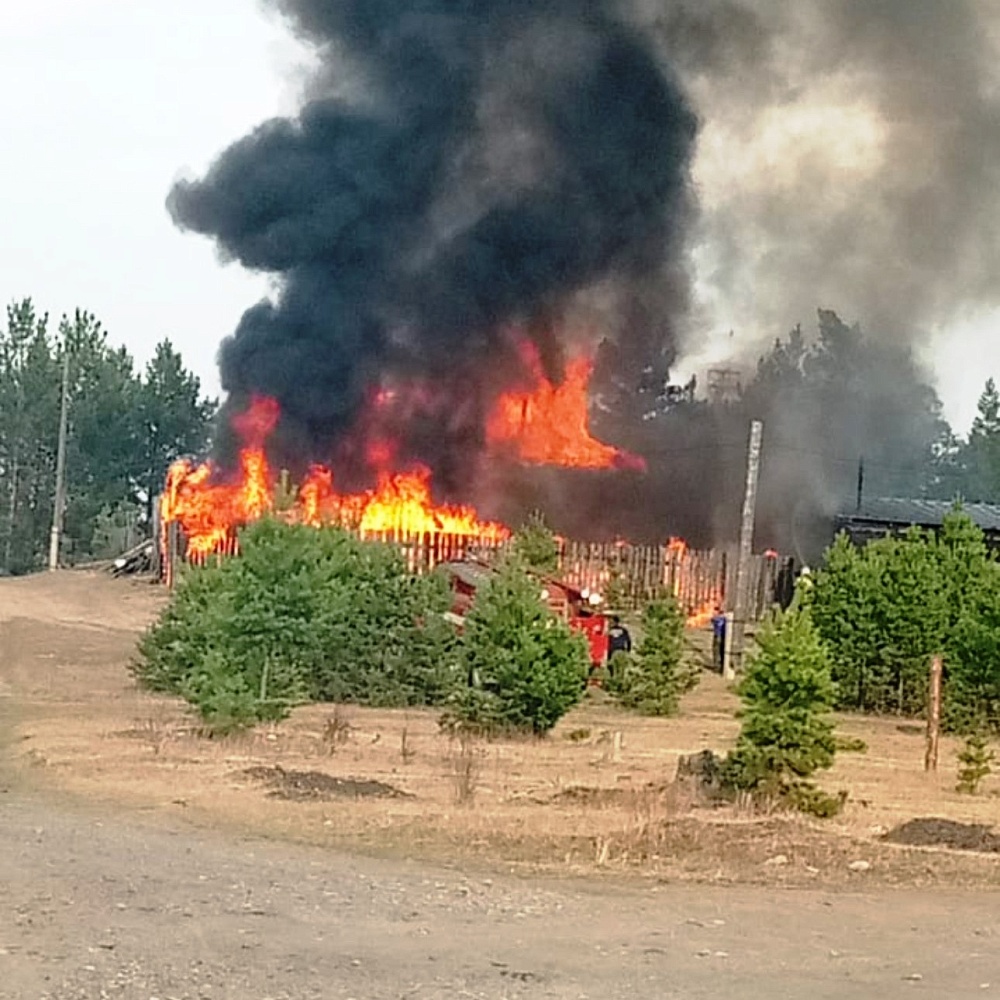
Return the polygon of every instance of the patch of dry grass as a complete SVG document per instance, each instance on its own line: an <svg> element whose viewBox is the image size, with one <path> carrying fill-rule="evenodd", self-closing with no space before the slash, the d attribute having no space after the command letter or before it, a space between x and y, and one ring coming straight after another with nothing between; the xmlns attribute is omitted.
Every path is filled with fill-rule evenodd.
<svg viewBox="0 0 1000 1000"><path fill-rule="evenodd" d="M311 706L298 709L287 722L224 738L206 739L181 702L137 692L124 669L135 633L147 622L152 601L138 594L132 640L123 630L120 609L109 628L78 621L82 586L90 600L101 600L98 584L58 576L48 586L70 588L62 618L57 592L46 606L45 621L21 617L8 635L9 682L18 704L19 726L11 747L29 782L48 783L80 795L292 839L374 852L463 859L468 863L524 865L562 871L789 884L848 884L950 881L997 885L1000 860L929 850L902 849L881 842L880 833L915 816L939 816L967 822L995 822L1000 782L994 774L975 798L954 792L956 741L942 740L940 772L924 774L921 729L897 719L840 718L837 733L866 742L865 753L842 753L820 783L831 793L845 788L850 797L842 816L825 823L763 812L745 803L721 810L697 809L672 782L678 756L708 748L724 753L737 736L736 699L719 678L707 674L674 719L645 719L626 714L597 690L545 740L458 741L439 731L437 712ZM332 779L384 782L408 797L346 801L278 801L240 775L253 767L324 773ZM30 600L18 608L25 616L39 600L35 581ZM109 581L107 600L118 599L123 583ZM848 867L860 859L870 863L863 873Z"/></svg>

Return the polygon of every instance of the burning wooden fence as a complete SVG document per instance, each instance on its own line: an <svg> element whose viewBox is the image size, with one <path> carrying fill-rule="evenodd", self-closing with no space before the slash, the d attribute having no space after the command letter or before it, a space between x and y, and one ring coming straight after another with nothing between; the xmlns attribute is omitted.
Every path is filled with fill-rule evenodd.
<svg viewBox="0 0 1000 1000"><path fill-rule="evenodd" d="M731 607L735 594L737 553L735 546L731 549L695 550L675 541L661 545L633 545L621 543L564 543L560 559L560 576L579 589L595 591L603 595L610 606L623 610L635 610L665 591L674 595L687 616L702 616L707 624L716 606ZM776 603L779 579L787 564L772 553L752 556L748 570L747 599L748 615L753 621L759 619Z"/></svg>
<svg viewBox="0 0 1000 1000"><path fill-rule="evenodd" d="M662 592L674 594L685 614L707 621L716 606L730 607L735 593L736 549L693 550L676 541L661 545L635 545L624 543L587 543L566 540L560 545L558 576L577 590L600 593L609 609L626 611L638 609ZM440 564L466 559L495 560L509 542L438 532L358 531L359 538L397 545L411 574L428 573ZM172 522L165 527L161 579L172 588L180 565L201 565L239 555L239 541L235 533L219 544L211 555L185 555L186 544L178 523ZM780 576L788 564L771 554L753 556L748 571L748 616L752 621L761 618L776 601Z"/></svg>

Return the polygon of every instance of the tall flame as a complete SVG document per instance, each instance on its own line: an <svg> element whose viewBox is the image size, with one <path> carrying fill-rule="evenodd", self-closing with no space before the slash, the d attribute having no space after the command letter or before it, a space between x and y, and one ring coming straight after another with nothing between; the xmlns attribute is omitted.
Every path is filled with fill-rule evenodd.
<svg viewBox="0 0 1000 1000"><path fill-rule="evenodd" d="M311 468L285 516L311 524L338 523L369 534L449 534L497 542L509 536L509 529L498 523L480 521L474 507L436 504L432 497L430 470L418 465L394 472L394 442L377 437L367 442L366 460L378 473L375 487L360 494L343 494L336 491L333 472L322 465ZM222 481L211 463L196 465L181 459L170 468L161 502L161 524L178 523L186 537L188 556L204 556L222 550L238 528L275 510L275 477L267 461L265 444L281 416L276 400L255 396L246 411L233 419L233 427L242 441L238 478ZM523 362L533 387L528 392L511 392L500 397L487 423L487 443L493 450L511 453L521 462L597 469L644 468L643 460L596 440L588 429L588 385L593 366L586 356L570 360L563 381L556 386L546 378L536 348L526 343ZM384 391L377 396L375 407L389 404L392 396Z"/></svg>
<svg viewBox="0 0 1000 1000"><path fill-rule="evenodd" d="M500 396L487 424L487 442L493 447L510 450L523 462L531 464L549 464L567 467L600 469L623 468L645 469L643 460L599 441L590 434L588 415L588 387L593 368L592 360L584 356L573 358L567 364L563 381L556 386L545 376L539 355L533 344L524 348L525 365L534 385L530 392L510 392Z"/></svg>

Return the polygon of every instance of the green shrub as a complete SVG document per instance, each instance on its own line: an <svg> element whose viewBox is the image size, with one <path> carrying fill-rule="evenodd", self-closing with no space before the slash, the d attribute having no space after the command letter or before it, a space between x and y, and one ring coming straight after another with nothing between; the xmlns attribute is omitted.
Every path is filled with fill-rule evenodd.
<svg viewBox="0 0 1000 1000"><path fill-rule="evenodd" d="M838 753L843 752L858 753L863 754L868 752L868 745L865 740L857 737L839 736L835 738L835 749Z"/></svg>
<svg viewBox="0 0 1000 1000"><path fill-rule="evenodd" d="M516 558L505 561L494 578L478 592L466 619L461 646L466 672L474 683L452 697L444 725L488 732L519 731L541 734L549 731L564 714L582 698L589 661L586 640L553 614L542 601L539 587Z"/></svg>
<svg viewBox="0 0 1000 1000"><path fill-rule="evenodd" d="M684 650L684 619L676 602L672 597L663 597L648 604L642 615L642 638L634 655L625 661L622 670L615 664L613 689L623 706L651 716L667 716L675 714L678 708L680 695L691 686L690 672L682 668Z"/></svg>
<svg viewBox="0 0 1000 1000"><path fill-rule="evenodd" d="M932 534L913 528L902 537L879 539L858 550L844 537L839 538L828 553L825 567L818 574L810 609L818 629L832 652L833 676L839 691L839 707L914 715L922 713L926 704L928 662L933 654L942 652L948 630L950 593L942 569L941 552Z"/></svg>
<svg viewBox="0 0 1000 1000"><path fill-rule="evenodd" d="M802 782L816 771L832 766L835 750L833 726L826 714L833 706L836 691L831 679L829 657L807 611L799 609L777 616L757 634L757 647L748 660L748 669L736 688L743 702L741 731L735 748L723 764L723 782L732 789L785 798L792 804L809 794Z"/></svg>
<svg viewBox="0 0 1000 1000"><path fill-rule="evenodd" d="M944 694L944 716L948 727L963 732L983 729L995 732L1000 731L1000 567L991 562L982 573L979 588L964 604L952 635L946 667Z"/></svg>
<svg viewBox="0 0 1000 1000"><path fill-rule="evenodd" d="M272 688L268 689L271 671L270 664L265 664L259 687L252 688L246 674L217 651L212 650L182 684L179 692L196 708L209 729L213 734L224 735L251 727L259 721L278 720L285 717L291 705L302 697L305 691L300 679L294 672L286 677L276 676ZM275 687L284 696L274 697Z"/></svg>
<svg viewBox="0 0 1000 1000"><path fill-rule="evenodd" d="M790 808L821 819L833 818L841 812L847 800L847 791L842 791L835 795L830 794L808 782L798 782L788 786L783 796L783 803Z"/></svg>
<svg viewBox="0 0 1000 1000"><path fill-rule="evenodd" d="M290 705L305 698L386 706L444 703L459 682L457 638L441 616L448 606L447 584L437 576L409 577L399 552L387 545L361 541L339 529L292 525L266 518L241 532L241 555L219 565L185 572L161 617L141 641L134 673L145 687L185 695L207 718L228 713L248 721L284 717Z"/></svg>
<svg viewBox="0 0 1000 1000"><path fill-rule="evenodd" d="M617 650L608 657L605 671L604 690L620 700L627 681L627 677L633 666L633 654L622 650Z"/></svg>
<svg viewBox="0 0 1000 1000"><path fill-rule="evenodd" d="M842 535L828 551L810 603L815 624L833 654L833 676L839 688L839 707L919 716L925 711L929 661L936 653L945 656L944 718L947 727L960 730L983 724L1000 728L1000 585L1000 570L986 547L983 533L958 507L947 515L938 534L913 529L901 537L879 539L858 550Z"/></svg>
<svg viewBox="0 0 1000 1000"><path fill-rule="evenodd" d="M967 737L963 748L958 755L959 765L957 791L968 794L977 794L984 779L991 773L995 755L989 748L987 739L981 733L973 733Z"/></svg>
<svg viewBox="0 0 1000 1000"><path fill-rule="evenodd" d="M610 571L609 578L604 589L604 605L610 611L622 612L634 605L629 592L628 579L618 566L613 566Z"/></svg>
<svg viewBox="0 0 1000 1000"><path fill-rule="evenodd" d="M546 523L542 514L536 511L531 513L525 523L516 532L512 541L512 552L528 569L541 573L548 574L556 574L559 566L559 544L557 538Z"/></svg>

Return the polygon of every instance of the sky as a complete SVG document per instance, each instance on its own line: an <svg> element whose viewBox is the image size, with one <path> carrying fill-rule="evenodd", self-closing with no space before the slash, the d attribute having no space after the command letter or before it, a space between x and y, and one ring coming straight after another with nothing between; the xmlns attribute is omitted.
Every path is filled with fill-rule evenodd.
<svg viewBox="0 0 1000 1000"><path fill-rule="evenodd" d="M98 315L114 344L124 343L141 365L158 342L168 336L213 395L219 392L215 358L218 343L234 329L243 310L269 291L267 279L221 263L207 240L177 231L163 206L172 183L181 176L199 175L225 146L267 117L294 112L306 58L280 22L254 0L33 0L29 3L0 3L0 119L4 124L3 184L0 188L0 297L7 303L29 296L55 319L79 306ZM729 173L767 167L792 139L799 148L803 136L821 136L822 122L852 139L839 147L853 170L877 144L869 118L848 108L821 108L821 115L797 106L776 114L772 131L756 135L753 148L735 157L722 128L705 130L695 178L706 201L738 179ZM1000 314L987 312L955 318L933 332L923 348L950 421L959 433L967 431L983 381L992 374L1000 375ZM747 314L701 273L696 281L704 346L682 361L677 374L699 373L725 351L731 316ZM813 326L813 316L788 316L787 326ZM711 247L696 252L695 262L711 257Z"/></svg>

